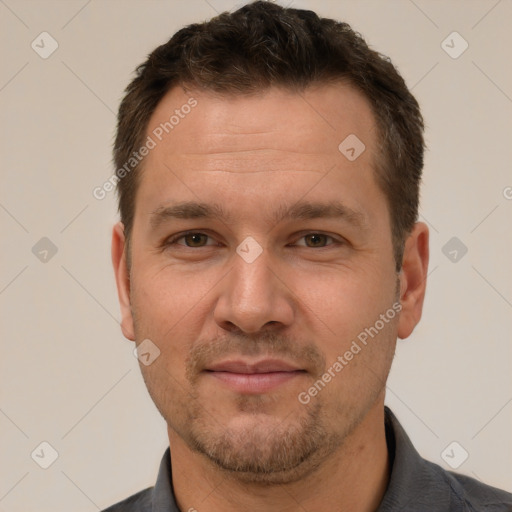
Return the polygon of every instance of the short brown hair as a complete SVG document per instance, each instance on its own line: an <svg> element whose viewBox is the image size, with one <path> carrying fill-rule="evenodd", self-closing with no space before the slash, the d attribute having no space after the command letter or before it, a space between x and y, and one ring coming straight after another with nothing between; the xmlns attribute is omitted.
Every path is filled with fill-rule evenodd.
<svg viewBox="0 0 512 512"><path fill-rule="evenodd" d="M287 8L266 1L255 1L232 13L225 12L204 23L190 25L180 30L166 43L156 48L136 70L136 76L127 88L119 109L117 134L114 146L114 159L119 179L117 183L120 215L129 241L135 210L135 200L141 164L135 166L132 172L119 172L137 149L143 145L150 117L165 94L176 85L228 94L250 94L272 86L280 86L298 92L311 85L342 80L361 92L369 101L376 119L379 137L379 154L376 159L377 181L386 196L390 211L394 250L397 272L401 267L404 243L418 217L419 193L424 154L423 121L418 104L389 58L369 48L363 38L346 23L319 17L313 11Z"/></svg>

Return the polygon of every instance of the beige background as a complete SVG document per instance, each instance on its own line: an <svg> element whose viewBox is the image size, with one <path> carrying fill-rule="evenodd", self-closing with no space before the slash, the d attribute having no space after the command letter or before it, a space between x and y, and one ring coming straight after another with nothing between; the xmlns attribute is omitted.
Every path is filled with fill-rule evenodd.
<svg viewBox="0 0 512 512"><path fill-rule="evenodd" d="M1 445L0 512L54 511L95 511L154 483L160 458L167 444L165 425L146 392L130 342L122 338L114 281L110 264L110 230L117 217L114 193L98 202L91 192L111 175L111 148L117 107L135 66L183 25L208 18L240 4L232 0L134 1L36 1L0 0L1 35L0 103L2 111L0 217L2 237L0 293L2 335L0 417ZM512 215L511 130L512 126L511 1L293 1L294 6L314 9L320 14L350 22L378 50L391 56L420 102L426 119L428 144L421 214L431 227L430 276L423 320L411 338L399 343L386 398L422 455L449 469L440 454L454 440L470 454L458 471L512 491L512 346L510 336L512 315L511 236ZM46 471L37 465L30 454L45 440L60 454ZM470 44L457 60L449 56L440 44L455 30ZM30 46L44 30L58 42L58 49L44 60ZM468 253L454 263L441 250L454 235L468 248ZM44 263L31 250L45 236L58 248ZM460 50L460 40L449 44Z"/></svg>

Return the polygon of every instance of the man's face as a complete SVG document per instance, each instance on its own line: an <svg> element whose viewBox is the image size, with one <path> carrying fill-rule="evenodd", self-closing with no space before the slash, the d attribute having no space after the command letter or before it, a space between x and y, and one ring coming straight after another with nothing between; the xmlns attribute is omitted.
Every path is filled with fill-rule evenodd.
<svg viewBox="0 0 512 512"><path fill-rule="evenodd" d="M398 299L389 210L375 177L377 131L368 101L347 85L330 85L307 90L301 95L274 88L255 96L222 97L196 91L171 90L155 110L147 131L157 143L146 158L137 195L131 242L130 303L123 311L123 333L138 343L148 339L162 351L152 364L140 366L150 394L167 423L170 437L205 455L209 460L249 481L285 482L298 478L339 447L370 410L382 403L399 327L398 315L388 313ZM351 149L342 153L337 146L353 133L366 147L354 161ZM152 133L178 109L184 117L159 141ZM211 216L198 215L207 209L190 208L193 202L210 208ZM198 102L196 107L181 109L191 96ZM326 371L331 375L314 389L310 390ZM321 208L338 205L328 216Z"/></svg>

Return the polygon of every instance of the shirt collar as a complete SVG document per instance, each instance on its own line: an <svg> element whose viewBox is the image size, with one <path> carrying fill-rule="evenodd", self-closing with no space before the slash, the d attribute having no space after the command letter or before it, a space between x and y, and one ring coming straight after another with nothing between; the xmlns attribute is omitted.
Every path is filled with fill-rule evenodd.
<svg viewBox="0 0 512 512"><path fill-rule="evenodd" d="M451 497L450 486L447 481L447 473L440 467L422 458L416 450L408 436L396 417L389 408L385 406L385 419L386 437L391 467L390 478L386 492L376 512L389 512L413 510L419 512L432 512L452 510L449 506Z"/></svg>

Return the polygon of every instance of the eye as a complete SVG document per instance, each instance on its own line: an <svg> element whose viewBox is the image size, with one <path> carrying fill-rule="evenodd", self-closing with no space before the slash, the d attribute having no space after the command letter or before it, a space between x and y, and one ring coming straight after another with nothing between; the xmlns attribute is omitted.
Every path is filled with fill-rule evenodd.
<svg viewBox="0 0 512 512"><path fill-rule="evenodd" d="M215 245L216 243L209 235L202 232L193 231L180 234L171 237L164 242L164 246L179 246L191 248L200 248ZM341 245L342 241L336 239L332 236L322 233L313 232L315 233L308 233L299 238L293 245L311 248L322 248L337 245Z"/></svg>
<svg viewBox="0 0 512 512"><path fill-rule="evenodd" d="M328 244L329 240L335 244L341 243L333 238L333 237L326 234L320 233L310 233L301 237L299 240L305 240L304 244L297 243L297 245L305 246L311 248L320 248L325 247L329 245L333 245L333 243Z"/></svg>
<svg viewBox="0 0 512 512"><path fill-rule="evenodd" d="M168 246L173 245L179 245L188 247L193 248L198 248L213 244L207 244L207 240L211 238L206 234L199 232L189 232L170 238L164 244ZM184 243L179 243L182 239Z"/></svg>

